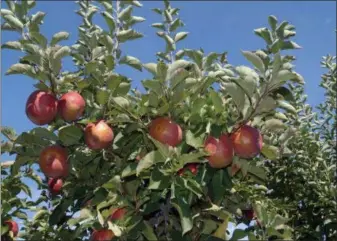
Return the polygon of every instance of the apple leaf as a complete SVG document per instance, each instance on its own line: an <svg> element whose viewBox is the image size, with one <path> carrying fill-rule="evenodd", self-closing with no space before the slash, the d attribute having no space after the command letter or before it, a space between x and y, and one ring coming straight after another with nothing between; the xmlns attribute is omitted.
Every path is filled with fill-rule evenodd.
<svg viewBox="0 0 337 241"><path fill-rule="evenodd" d="M137 166L136 170L136 174L138 177L140 173L145 170L149 168L155 164L161 162L165 162L165 159L159 151L154 151L150 152L144 157L140 160Z"/></svg>
<svg viewBox="0 0 337 241"><path fill-rule="evenodd" d="M124 56L124 57L120 59L119 63L121 64L125 64L130 66L140 71L142 71L142 65L140 60L134 57L130 56Z"/></svg>
<svg viewBox="0 0 337 241"><path fill-rule="evenodd" d="M214 90L210 90L210 96L212 100L216 113L220 113L224 111L223 101L222 100L217 91L216 93Z"/></svg>
<svg viewBox="0 0 337 241"><path fill-rule="evenodd" d="M145 63L147 64L143 64L143 67L155 76L157 75L157 64L155 63Z"/></svg>
<svg viewBox="0 0 337 241"><path fill-rule="evenodd" d="M180 32L176 34L174 40L176 42L180 41L186 38L188 34L188 32Z"/></svg>
<svg viewBox="0 0 337 241"><path fill-rule="evenodd" d="M173 207L178 211L180 218L182 229L182 233L183 235L190 231L193 227L193 223L191 215L191 211L189 206L184 199L173 199L171 202Z"/></svg>
<svg viewBox="0 0 337 241"><path fill-rule="evenodd" d="M69 146L72 145L77 144L82 137L83 136L83 132L82 131L79 127L71 125L72 126L67 126L63 127L60 129L58 134L59 136L59 138L65 146Z"/></svg>
<svg viewBox="0 0 337 241"><path fill-rule="evenodd" d="M277 147L270 145L264 144L261 150L261 152L264 156L270 160L277 160L279 157L279 149Z"/></svg>
<svg viewBox="0 0 337 241"><path fill-rule="evenodd" d="M67 40L69 37L69 33L67 32L59 32L55 34L54 34L50 43L50 46L54 46L58 43L63 40Z"/></svg>
<svg viewBox="0 0 337 241"><path fill-rule="evenodd" d="M269 119L265 121L264 127L268 130L283 130L287 127L286 126L281 120L277 119Z"/></svg>
<svg viewBox="0 0 337 241"><path fill-rule="evenodd" d="M156 241L159 239L156 236L152 226L146 221L144 221L144 225L145 227L142 232L142 233L147 240L151 240Z"/></svg>
<svg viewBox="0 0 337 241"><path fill-rule="evenodd" d="M252 63L261 73L263 73L265 72L265 68L264 64L262 60L259 56L252 52L248 51L242 51L242 52L246 59Z"/></svg>

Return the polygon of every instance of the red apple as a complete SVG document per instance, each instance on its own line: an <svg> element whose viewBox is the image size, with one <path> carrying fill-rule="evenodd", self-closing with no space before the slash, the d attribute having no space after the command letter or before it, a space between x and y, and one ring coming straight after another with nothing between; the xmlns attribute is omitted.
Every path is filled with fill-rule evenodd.
<svg viewBox="0 0 337 241"><path fill-rule="evenodd" d="M13 232L13 236L16 237L19 231L19 228L17 223L13 220L7 220L9 221L5 221L4 224L8 225L9 231L12 231Z"/></svg>
<svg viewBox="0 0 337 241"><path fill-rule="evenodd" d="M119 220L123 218L127 212L127 209L123 208L115 208L117 209L113 209L112 214L111 214L109 219L112 220Z"/></svg>
<svg viewBox="0 0 337 241"><path fill-rule="evenodd" d="M106 229L101 229L99 230L94 230L91 237L91 241L111 241L115 236L115 235L112 230Z"/></svg>
<svg viewBox="0 0 337 241"><path fill-rule="evenodd" d="M255 128L247 125L244 125L241 127L231 135L231 139L233 143L235 154L242 158L248 158L246 159L252 158L259 154L262 148L263 142L262 136L261 135L259 131Z"/></svg>
<svg viewBox="0 0 337 241"><path fill-rule="evenodd" d="M49 190L50 190L52 194L59 194L61 191L63 184L63 180L59 178L51 178L48 180L48 184Z"/></svg>
<svg viewBox="0 0 337 241"><path fill-rule="evenodd" d="M222 134L219 139L217 139L211 136L208 137L205 142L205 150L210 154L207 158L210 166L214 168L223 168L231 164L232 162L234 153L233 146L228 136L229 135Z"/></svg>
<svg viewBox="0 0 337 241"><path fill-rule="evenodd" d="M160 117L153 120L150 124L149 129L149 133L151 137L160 142L163 144L166 144L173 147L179 145L182 140L182 130L180 126L174 122L169 118L165 117Z"/></svg>
<svg viewBox="0 0 337 241"><path fill-rule="evenodd" d="M45 148L40 154L39 162L40 168L44 174L48 177L53 178L61 178L67 176L69 171L68 156L66 149L65 149L60 146L54 145L55 146L50 146Z"/></svg>
<svg viewBox="0 0 337 241"><path fill-rule="evenodd" d="M81 117L83 114L85 107L85 101L81 95L78 92L72 91L65 94L59 99L58 104L58 111L61 117L66 121L74 121Z"/></svg>
<svg viewBox="0 0 337 241"><path fill-rule="evenodd" d="M112 144L114 138L114 134L112 129L109 126L104 120L101 120L95 123L90 123L86 126L85 131L85 142L89 148L95 150L104 149L108 147Z"/></svg>
<svg viewBox="0 0 337 241"><path fill-rule="evenodd" d="M186 167L183 168L178 171L178 175L181 176L183 176L186 171L186 169L189 169L192 174L195 175L197 174L198 170L198 164L192 163L188 164L187 163Z"/></svg>
<svg viewBox="0 0 337 241"><path fill-rule="evenodd" d="M242 210L243 215L246 219L251 220L255 217L255 215L254 210L250 209L246 209L248 210Z"/></svg>
<svg viewBox="0 0 337 241"><path fill-rule="evenodd" d="M26 114L27 116L34 124L39 125L43 125L48 124L54 120L57 114L57 100L53 94L43 91L35 90L28 98L26 104Z"/></svg>

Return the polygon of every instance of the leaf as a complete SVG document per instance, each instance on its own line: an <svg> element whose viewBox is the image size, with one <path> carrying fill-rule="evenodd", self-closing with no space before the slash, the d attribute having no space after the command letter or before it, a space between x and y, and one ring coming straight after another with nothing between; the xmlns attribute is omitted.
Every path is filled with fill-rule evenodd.
<svg viewBox="0 0 337 241"><path fill-rule="evenodd" d="M26 213L19 210L15 211L12 215L18 218L23 220L27 220L28 218L27 214Z"/></svg>
<svg viewBox="0 0 337 241"><path fill-rule="evenodd" d="M258 114L265 113L269 112L277 107L277 103L272 97L268 96L262 100L258 106L255 113Z"/></svg>
<svg viewBox="0 0 337 241"><path fill-rule="evenodd" d="M163 38L165 39L167 46L166 44L167 48L167 53L168 51L172 51L176 50L176 47L175 42L169 35L165 34L164 34Z"/></svg>
<svg viewBox="0 0 337 241"><path fill-rule="evenodd" d="M179 162L184 164L185 165L189 163L201 163L205 161L198 159L205 156L207 154L200 152L197 153L193 153L183 154L178 158Z"/></svg>
<svg viewBox="0 0 337 241"><path fill-rule="evenodd" d="M276 17L272 15L271 14L268 18L268 21L270 26L273 31L275 31L277 26L277 23L278 21Z"/></svg>
<svg viewBox="0 0 337 241"><path fill-rule="evenodd" d="M252 63L261 73L263 73L265 72L265 68L264 64L262 60L259 56L252 52L246 51L242 51L242 52L246 59Z"/></svg>
<svg viewBox="0 0 337 241"><path fill-rule="evenodd" d="M145 227L142 232L142 233L147 240L156 241L158 240L152 227L147 221L144 221Z"/></svg>
<svg viewBox="0 0 337 241"><path fill-rule="evenodd" d="M249 98L251 98L253 94L256 90L258 84L259 78L259 77L255 71L248 67L244 66L239 66L235 68L238 73L240 76L238 83L245 91L245 93L247 93Z"/></svg>
<svg viewBox="0 0 337 241"><path fill-rule="evenodd" d="M71 51L71 50L68 46L64 46L62 47L57 51L54 53L53 58L56 59L61 59L66 56L70 55Z"/></svg>
<svg viewBox="0 0 337 241"><path fill-rule="evenodd" d="M126 166L124 170L122 172L121 177L123 178L137 174L136 173L136 169L138 164L135 162L132 163Z"/></svg>
<svg viewBox="0 0 337 241"><path fill-rule="evenodd" d="M157 75L157 78L162 81L166 81L165 80L167 76L168 67L163 61L159 61L157 65L156 71Z"/></svg>
<svg viewBox="0 0 337 241"><path fill-rule="evenodd" d="M287 88L283 86L280 87L272 92L274 93L272 94L279 94L287 101L294 101L294 98L291 91Z"/></svg>
<svg viewBox="0 0 337 241"><path fill-rule="evenodd" d="M216 113L220 113L224 111L223 102L221 98L218 93L213 90L210 90L210 96L212 100L213 104L215 108Z"/></svg>
<svg viewBox="0 0 337 241"><path fill-rule="evenodd" d="M155 76L156 76L157 72L157 64L155 63L145 63L147 64L143 64L143 67Z"/></svg>
<svg viewBox="0 0 337 241"><path fill-rule="evenodd" d="M176 34L174 40L176 42L180 41L186 38L189 33L187 32L180 32Z"/></svg>
<svg viewBox="0 0 337 241"><path fill-rule="evenodd" d="M190 207L189 206L184 199L176 199L172 200L172 206L178 211L182 228L182 234L184 235L188 232L193 228L193 223L191 215Z"/></svg>
<svg viewBox="0 0 337 241"><path fill-rule="evenodd" d="M302 47L296 43L292 41L283 41L280 46L281 49L284 50L299 49L303 48Z"/></svg>
<svg viewBox="0 0 337 241"><path fill-rule="evenodd" d="M48 210L44 209L40 209L42 210L37 211L33 217L33 221L35 222L41 218L45 215L48 215L49 214Z"/></svg>
<svg viewBox="0 0 337 241"><path fill-rule="evenodd" d="M18 63L13 65L7 70L7 71L5 75L19 74L23 74L27 75L31 77L33 77L35 76L35 72L33 67L31 65Z"/></svg>
<svg viewBox="0 0 337 241"><path fill-rule="evenodd" d="M235 229L230 240L231 241L235 241L240 240L246 237L247 236L247 232L245 230L239 229Z"/></svg>
<svg viewBox="0 0 337 241"><path fill-rule="evenodd" d="M71 125L72 126L67 126L63 127L60 129L58 134L59 138L65 146L68 146L73 145L78 143L81 138L82 138L83 134L82 130L78 127Z"/></svg>
<svg viewBox="0 0 337 241"><path fill-rule="evenodd" d="M271 32L266 28L258 28L260 29L255 29L254 32L256 35L264 39L265 41L268 45L272 44L272 40L273 40Z"/></svg>
<svg viewBox="0 0 337 241"><path fill-rule="evenodd" d="M47 40L41 33L37 32L30 32L29 34L41 47L45 49L47 46Z"/></svg>
<svg viewBox="0 0 337 241"><path fill-rule="evenodd" d="M197 149L198 148L203 147L203 142L204 136L202 135L197 136L193 133L191 132L193 131L189 130L186 133L186 143L191 146Z"/></svg>
<svg viewBox="0 0 337 241"><path fill-rule="evenodd" d="M101 14L105 20L110 30L110 32L113 32L116 28L115 20L114 20L113 16L109 13L105 11L101 13Z"/></svg>
<svg viewBox="0 0 337 241"><path fill-rule="evenodd" d="M276 119L270 119L266 120L264 125L266 129L271 130L284 130L286 127L284 123L280 120Z"/></svg>
<svg viewBox="0 0 337 241"><path fill-rule="evenodd" d="M165 30L165 25L162 23L153 23L151 26L155 28L162 29L160 30Z"/></svg>
<svg viewBox="0 0 337 241"><path fill-rule="evenodd" d="M119 11L118 17L119 19L124 21L128 20L131 16L133 8L131 5L125 8L120 12Z"/></svg>
<svg viewBox="0 0 337 241"><path fill-rule="evenodd" d="M114 97L112 98L114 102L115 103L119 106L125 109L129 107L130 105L130 104L129 100L123 97L119 96L118 97Z"/></svg>
<svg viewBox="0 0 337 241"><path fill-rule="evenodd" d="M220 202L223 198L226 191L226 189L221 185L224 181L225 170L223 169L218 169L220 170L216 171L212 178L210 185L210 192L213 202L216 203Z"/></svg>
<svg viewBox="0 0 337 241"><path fill-rule="evenodd" d="M162 190L168 188L171 182L171 178L170 176L162 175L164 174L157 169L159 168L155 168L151 173L151 175L149 185L147 188L151 190Z"/></svg>
<svg viewBox="0 0 337 241"><path fill-rule="evenodd" d="M13 27L21 31L22 31L24 26L22 22L16 17L12 15L4 15L3 18Z"/></svg>
<svg viewBox="0 0 337 241"><path fill-rule="evenodd" d="M55 34L54 34L50 43L50 46L54 46L58 43L63 40L67 40L69 37L69 33L67 32L59 32Z"/></svg>
<svg viewBox="0 0 337 241"><path fill-rule="evenodd" d="M22 50L22 44L20 42L16 41L11 41L4 43L1 47L1 49L7 49L18 50Z"/></svg>
<svg viewBox="0 0 337 241"><path fill-rule="evenodd" d="M270 160L277 160L279 157L279 149L277 147L270 145L264 144L262 147L261 152L264 156Z"/></svg>
<svg viewBox="0 0 337 241"><path fill-rule="evenodd" d="M203 69L207 70L210 66L211 68L211 66L218 57L218 54L214 52L211 53L206 57L203 58L203 63L202 65Z"/></svg>
<svg viewBox="0 0 337 241"><path fill-rule="evenodd" d="M121 64L126 64L140 71L142 71L142 65L140 60L134 57L130 56L125 56L118 62Z"/></svg>
<svg viewBox="0 0 337 241"><path fill-rule="evenodd" d="M147 169L149 168L156 163L160 162L164 162L165 160L165 159L159 151L154 151L150 152L144 157L140 160L137 166L136 171L136 175L139 176L139 175L142 171Z"/></svg>
<svg viewBox="0 0 337 241"><path fill-rule="evenodd" d="M125 42L129 40L133 40L143 37L143 34L140 33L135 31L135 30L130 29L128 30L124 30L120 31L117 35L118 41L121 43Z"/></svg>
<svg viewBox="0 0 337 241"><path fill-rule="evenodd" d="M37 136L37 137L53 141L57 141L58 139L58 137L52 132L45 128L39 127L33 129L29 132L32 134Z"/></svg>
<svg viewBox="0 0 337 241"><path fill-rule="evenodd" d="M103 87L101 88L97 88L96 94L95 96L97 103L101 105L105 105L108 102L110 94L108 90Z"/></svg>
<svg viewBox="0 0 337 241"><path fill-rule="evenodd" d="M37 13L32 15L31 21L36 24L41 24L46 14L46 13L40 11L38 12Z"/></svg>
<svg viewBox="0 0 337 241"><path fill-rule="evenodd" d="M243 90L237 85L238 84L225 82L220 84L222 85L224 90L231 96L234 103L238 109L238 110L242 111L244 109L245 103L245 96L246 96Z"/></svg>
<svg viewBox="0 0 337 241"><path fill-rule="evenodd" d="M278 214L276 214L270 224L270 227L277 229L276 230L280 228L280 226L281 226L288 222L290 219L285 218Z"/></svg>
<svg viewBox="0 0 337 241"><path fill-rule="evenodd" d="M283 109L293 113L296 114L297 114L297 110L290 104L284 101L280 100L278 100L277 103L279 107Z"/></svg>
<svg viewBox="0 0 337 241"><path fill-rule="evenodd" d="M168 67L166 79L171 81L171 88L173 88L178 84L184 79L188 76L189 72L185 69L190 67L192 63L188 61L184 60L177 60Z"/></svg>

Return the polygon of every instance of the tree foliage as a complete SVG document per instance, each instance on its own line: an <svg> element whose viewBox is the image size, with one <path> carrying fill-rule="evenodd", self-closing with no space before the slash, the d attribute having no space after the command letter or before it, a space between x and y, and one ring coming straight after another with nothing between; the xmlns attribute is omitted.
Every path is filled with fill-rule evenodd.
<svg viewBox="0 0 337 241"><path fill-rule="evenodd" d="M35 89L50 91L58 96L73 90L79 92L86 102L84 114L79 120L66 122L59 116L47 126L38 127L17 136L12 128L2 127L2 152L15 156L15 163L2 163L1 212L2 220L17 218L25 220L18 236L26 240L89 240L94 230L107 228L113 231L116 240L214 240L227 240L227 222L248 224L247 229L235 229L231 241L248 236L249 240L274 238L283 239L319 239L324 235L329 241L336 237L336 187L335 183L336 135L336 70L335 57L327 56L322 63L329 71L322 78L321 86L326 90L326 101L318 107L318 113L307 105L303 89L304 78L294 70L294 56L284 54L285 50L301 48L291 38L296 35L295 27L285 21L279 22L274 15L268 18L269 28L258 28L253 32L265 42L264 48L254 51L242 51L248 66L234 66L228 63L227 53L206 53L201 49L180 49L178 44L188 36L188 32L181 30L184 24L179 15L180 10L164 0L164 7L152 10L162 22L153 23L156 33L165 43L165 50L156 53L156 61L147 64L123 50L123 43L144 37L135 27L146 19L133 15L133 9L143 7L139 1L79 1L76 13L82 18L77 40L72 46L60 45L70 37L68 32L58 32L49 40L39 31L46 13L40 12L33 13L36 1L7 2L8 8L0 10L3 18L2 30L18 32L18 39L3 44L1 48L22 51L25 55L7 70L6 75L23 74L35 79ZM235 132L246 123L260 130L264 140L261 155L246 160L235 155L231 165L224 168L210 168L203 143L209 134L217 138L222 134ZM63 146L69 154L70 173L63 181L62 193L54 195L48 191L48 179L36 165L43 148L56 144ZM175 147L163 144L149 135L149 123L158 116L168 116L180 125L183 133L181 144ZM87 124L102 119L112 127L115 137L113 143L104 150L91 150L85 144L83 130ZM141 92L134 88L132 79L116 71L118 65L126 65L139 71L148 71L149 77L141 82L145 90ZM29 202L26 197L32 197L30 188L25 184L25 177L34 180L43 194L35 200ZM68 56L72 58L76 71L68 71L63 68L63 59ZM259 225L249 225L251 220L243 213L252 208ZM197 174L187 170L182 176L177 174L191 163L198 164ZM123 208L126 212L122 219L112 220L111 216L117 208ZM7 226L2 222L2 238L11 236ZM105 26L98 26L94 21L94 16L104 19ZM34 213L32 218L27 218L27 213ZM22 190L24 198L17 197Z"/></svg>

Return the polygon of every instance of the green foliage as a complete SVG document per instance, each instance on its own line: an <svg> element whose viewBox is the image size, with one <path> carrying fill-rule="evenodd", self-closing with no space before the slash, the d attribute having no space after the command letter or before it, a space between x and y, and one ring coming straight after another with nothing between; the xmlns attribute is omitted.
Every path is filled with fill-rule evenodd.
<svg viewBox="0 0 337 241"><path fill-rule="evenodd" d="M5 43L1 48L22 51L24 55L19 62L10 67L6 74L25 74L39 81L35 88L52 91L57 97L71 90L79 91L86 103L84 117L69 124L57 117L48 127L38 127L17 136L11 128L2 128L2 134L7 138L2 143L2 152L17 156L15 162L4 163L2 189L1 193L4 203L1 210L2 220L13 217L25 220L19 237L28 240L87 240L94 229L106 227L113 231L117 240L196 240L225 240L228 222L249 224L242 211L252 207L262 227L249 226L244 230L236 229L231 241L248 236L249 240L275 238L287 240L327 236L332 240L336 234L334 228L336 213L333 199L334 191L332 184L335 154L332 154L336 136L336 106L332 100L336 97L335 58L328 56L323 63L330 71L323 77L322 85L327 91L327 101L318 107L321 113L319 117L306 105L303 93L304 78L295 72L292 63L295 57L282 54L284 50L301 48L290 39L296 34L294 26L270 16L268 20L270 28L256 28L255 33L265 41L265 49L241 52L252 67L230 65L227 60L227 52L219 53L190 49L179 49L179 45L188 35L178 14L179 10L165 0L163 9L152 9L163 21L152 24L165 44L165 50L156 53L157 62L144 63L136 57L122 51L123 43L143 37L134 27L146 19L133 15L133 7L141 7L140 1L78 1L79 8L76 13L83 19L78 29L78 39L72 46L60 46L60 42L69 38L69 33L57 32L49 42L38 29L46 14L41 12L28 15L35 5L34 1L15 3L7 0L8 9L1 10L4 21L1 29L19 32L18 40ZM235 156L232 165L218 170L208 166L203 144L208 134L218 137L223 133L230 133L246 122L261 130L264 141L261 155L249 160ZM48 196L46 181L33 167L43 148L55 144L64 146L69 153L70 173L63 181L62 193ZM183 128L183 142L173 148L148 136L149 121L158 116L169 116ZM101 151L90 150L84 143L83 130L86 124L103 118L113 129L115 138L112 145ZM142 93L131 88L132 80L116 72L116 66L124 64L141 71L147 70L152 76L141 82L146 91ZM32 178L44 192L37 200L29 201L16 195L22 191L29 197L32 193L22 178ZM116 207L126 207L126 216L119 220L108 219ZM72 57L76 71L70 72L63 69L62 62L67 55ZM185 164L198 164L197 174L184 169ZM104 26L95 25L94 16L104 19ZM307 208L298 210L298 201L304 201ZM240 168L236 176L231 172L235 164ZM27 218L26 211L34 212L32 220ZM309 209L314 215L305 214ZM307 220L303 226L299 220Z"/></svg>

